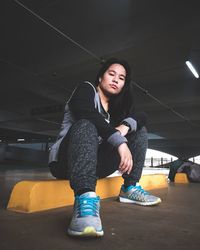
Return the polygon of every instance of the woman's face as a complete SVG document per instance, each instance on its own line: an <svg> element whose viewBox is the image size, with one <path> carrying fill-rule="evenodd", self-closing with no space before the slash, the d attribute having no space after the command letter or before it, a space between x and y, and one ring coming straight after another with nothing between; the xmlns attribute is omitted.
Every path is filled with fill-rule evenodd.
<svg viewBox="0 0 200 250"><path fill-rule="evenodd" d="M99 80L99 87L103 92L105 94L108 96L112 95L116 95L119 94L124 86L125 82L126 72L125 68L123 66L119 64L112 64L105 72L101 78Z"/></svg>

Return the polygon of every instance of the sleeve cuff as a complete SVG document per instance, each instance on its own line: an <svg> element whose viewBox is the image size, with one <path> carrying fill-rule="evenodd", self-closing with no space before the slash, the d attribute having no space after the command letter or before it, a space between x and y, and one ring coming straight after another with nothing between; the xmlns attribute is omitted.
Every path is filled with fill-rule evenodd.
<svg viewBox="0 0 200 250"><path fill-rule="evenodd" d="M116 132L110 136L107 140L107 142L111 144L113 147L117 147L123 143L126 143L127 141L127 140L123 135L122 137L119 131Z"/></svg>
<svg viewBox="0 0 200 250"><path fill-rule="evenodd" d="M137 124L136 120L132 119L134 118L129 117L123 120L124 121L125 121L129 124L131 128L130 132L138 130L137 129Z"/></svg>

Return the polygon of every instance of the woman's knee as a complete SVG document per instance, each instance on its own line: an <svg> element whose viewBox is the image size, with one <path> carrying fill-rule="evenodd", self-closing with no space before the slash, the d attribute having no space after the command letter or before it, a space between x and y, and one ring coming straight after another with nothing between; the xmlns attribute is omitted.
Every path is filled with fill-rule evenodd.
<svg viewBox="0 0 200 250"><path fill-rule="evenodd" d="M148 146L148 135L146 127L143 126L140 130L137 131L136 137L135 142L136 140L136 144L141 145L143 147L147 148Z"/></svg>
<svg viewBox="0 0 200 250"><path fill-rule="evenodd" d="M139 137L142 136L146 136L147 138L148 135L147 128L144 126L139 129L139 130L131 132L131 133L126 136L129 138L135 138L139 136Z"/></svg>
<svg viewBox="0 0 200 250"><path fill-rule="evenodd" d="M143 144L147 145L148 143L148 134L147 130L145 126L143 126L143 127L135 132L133 132L129 134L128 135L127 137L129 145L132 144Z"/></svg>
<svg viewBox="0 0 200 250"><path fill-rule="evenodd" d="M146 136L147 138L148 134L147 129L144 125L143 127L140 127L142 128L138 130L137 133L139 135Z"/></svg>
<svg viewBox="0 0 200 250"><path fill-rule="evenodd" d="M94 132L92 133L96 133L97 135L97 130L94 124L90 121L86 119L81 119L77 121L72 125L72 129L78 129L79 131L81 130L85 131L83 130L89 131L87 130Z"/></svg>
<svg viewBox="0 0 200 250"><path fill-rule="evenodd" d="M79 141L86 140L90 141L90 138L93 141L98 142L98 135L97 130L94 124L90 121L86 119L81 119L74 123L70 129L70 138L77 141L77 140Z"/></svg>

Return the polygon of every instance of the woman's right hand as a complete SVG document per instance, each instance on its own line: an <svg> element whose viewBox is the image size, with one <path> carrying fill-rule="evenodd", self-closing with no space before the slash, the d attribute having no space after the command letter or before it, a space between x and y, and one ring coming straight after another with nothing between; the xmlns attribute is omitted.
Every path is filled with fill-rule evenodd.
<svg viewBox="0 0 200 250"><path fill-rule="evenodd" d="M121 161L120 162L119 166L119 170L122 174L125 173L130 174L131 171L133 166L133 162L132 155L126 143L122 143L118 148L118 152L120 156Z"/></svg>

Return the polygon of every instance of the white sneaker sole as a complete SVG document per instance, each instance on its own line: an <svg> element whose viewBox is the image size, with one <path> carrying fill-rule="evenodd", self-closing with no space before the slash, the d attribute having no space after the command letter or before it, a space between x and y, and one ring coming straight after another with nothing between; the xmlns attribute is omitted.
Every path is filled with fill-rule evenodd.
<svg viewBox="0 0 200 250"><path fill-rule="evenodd" d="M152 202L143 202L131 200L127 198L119 197L119 201L123 203L133 203L138 205L147 206L151 206L156 205L160 203L161 203L161 199L159 197L156 201Z"/></svg>
<svg viewBox="0 0 200 250"><path fill-rule="evenodd" d="M96 231L94 227L91 227L89 226L85 228L84 231L81 232L72 230L69 227L68 232L68 234L71 236L89 237L100 237L104 235L104 234L103 230L99 231Z"/></svg>

